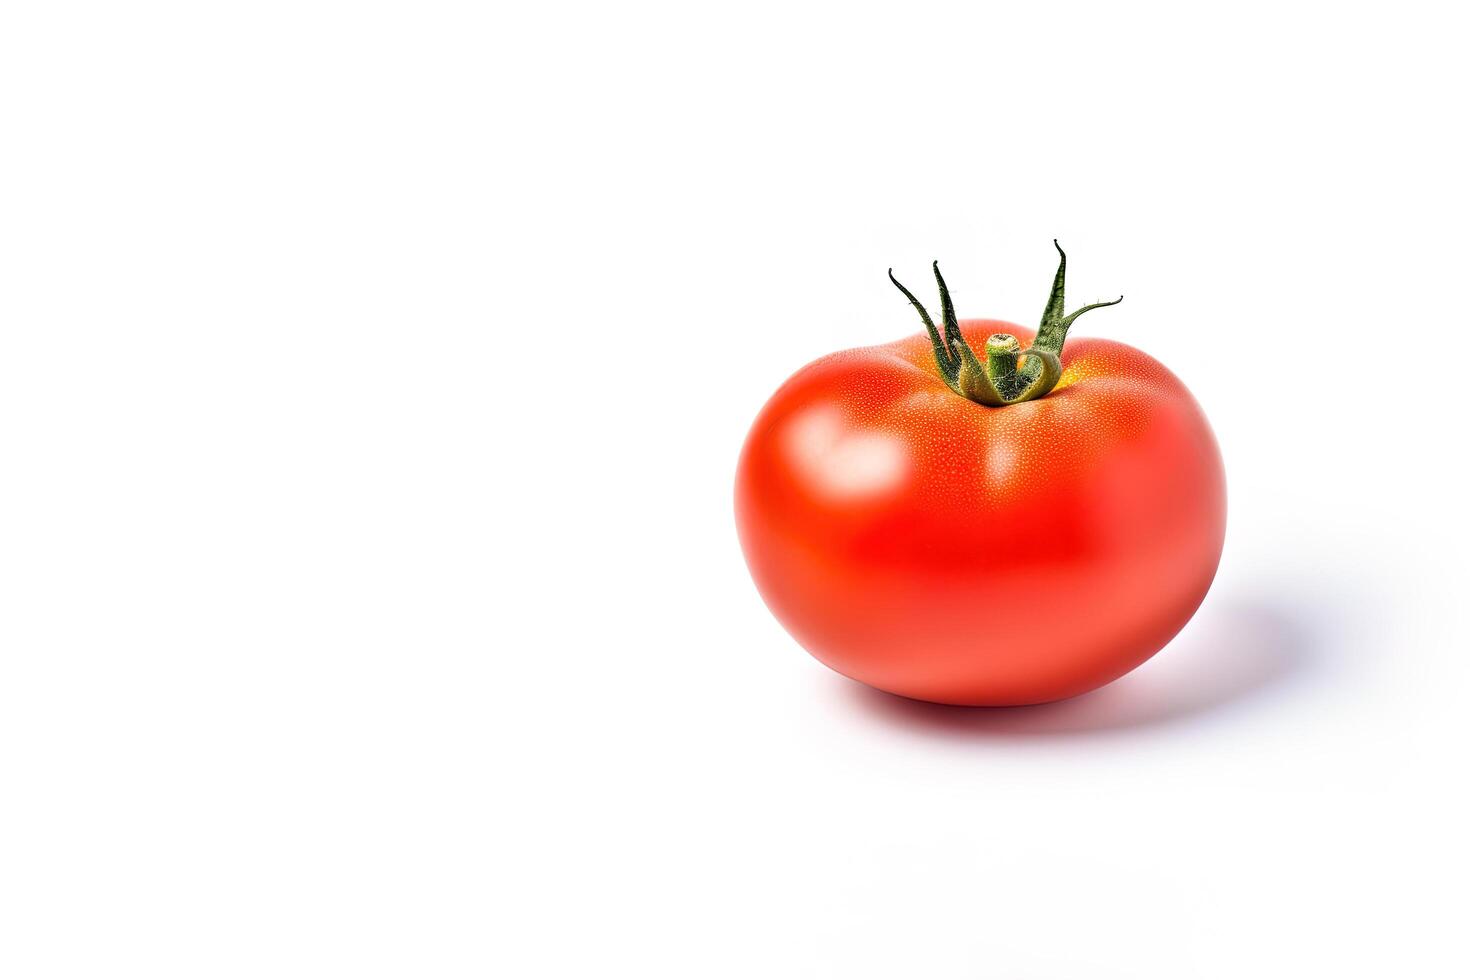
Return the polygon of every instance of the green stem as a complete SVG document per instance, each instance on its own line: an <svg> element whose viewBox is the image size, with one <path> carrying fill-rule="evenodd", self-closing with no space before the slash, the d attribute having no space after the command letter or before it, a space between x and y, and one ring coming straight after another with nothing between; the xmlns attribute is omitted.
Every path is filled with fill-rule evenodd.
<svg viewBox="0 0 1470 980"><path fill-rule="evenodd" d="M1064 316L1065 300L1066 254L1054 239L1060 261L1033 346L1022 352L1014 336L997 332L986 339L984 364L977 359L962 334L947 287L935 261L933 269L940 294L944 333L942 337L926 309L909 290L895 279L890 268L888 277L918 311L928 332L941 375L954 392L985 406L1000 407L1043 397L1055 387L1062 373L1060 357L1070 325L1086 311L1117 304L1123 299L1090 304Z"/></svg>
<svg viewBox="0 0 1470 980"><path fill-rule="evenodd" d="M1020 350L1020 344L1013 335L1002 333L989 335L985 344L987 372L999 388L1004 389L1014 384Z"/></svg>

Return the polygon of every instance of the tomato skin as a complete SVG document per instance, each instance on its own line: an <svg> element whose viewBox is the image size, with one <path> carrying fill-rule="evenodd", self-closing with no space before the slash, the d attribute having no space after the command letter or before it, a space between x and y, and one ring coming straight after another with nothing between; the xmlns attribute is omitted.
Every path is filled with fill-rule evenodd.
<svg viewBox="0 0 1470 980"><path fill-rule="evenodd" d="M737 467L736 516L741 545L758 589L775 616L804 648L835 671L882 690L920 700L966 705L1023 705L1069 698L1108 683L1147 660L1182 628L1202 602L1217 568L1224 540L1226 508L1223 465L1210 426L1188 390L1159 362L1124 344L1083 337L1069 339L1062 353L1063 377L1049 396L993 409L953 394L938 373L929 339L919 334L896 343L832 354L801 369L770 398L750 430ZM960 328L976 351L993 332L1012 333L1027 347L1035 331L998 320L968 320Z"/></svg>

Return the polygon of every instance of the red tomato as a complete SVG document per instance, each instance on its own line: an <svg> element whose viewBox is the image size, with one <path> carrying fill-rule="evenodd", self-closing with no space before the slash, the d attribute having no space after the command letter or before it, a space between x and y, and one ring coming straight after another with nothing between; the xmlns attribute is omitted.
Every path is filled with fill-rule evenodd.
<svg viewBox="0 0 1470 980"><path fill-rule="evenodd" d="M994 407L975 403L947 384L940 362L957 344L932 332L881 346L840 352L815 361L790 378L764 406L747 437L738 466L735 509L742 547L757 587L772 612L801 645L830 668L873 687L916 699L962 705L1023 705L1067 698L1101 686L1141 664L1166 644L1192 616L1212 583L1223 545L1226 503L1222 462L1208 423L1186 387L1162 365L1138 350L1109 340L1077 338L1060 351L1061 379L1042 398ZM988 336L1008 333L1025 346L1037 335L1025 327L994 320L953 321L946 294L946 315L974 351L983 350ZM1061 271L1047 312L1060 311Z"/></svg>

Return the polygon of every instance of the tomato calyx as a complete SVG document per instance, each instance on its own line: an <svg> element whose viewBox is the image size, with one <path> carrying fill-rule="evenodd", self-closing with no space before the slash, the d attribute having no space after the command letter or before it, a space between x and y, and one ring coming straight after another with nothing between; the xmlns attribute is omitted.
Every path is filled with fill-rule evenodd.
<svg viewBox="0 0 1470 980"><path fill-rule="evenodd" d="M1070 325L1087 311L1120 303L1123 299L1090 304L1064 316L1066 254L1054 238L1060 261L1033 346L1022 351L1016 338L1004 333L991 334L986 341L983 362L977 357L961 333L948 288L935 260L933 270L940 294L943 336L922 303L888 271L888 276L919 313L931 341L941 376L954 393L987 407L1002 407L1043 397L1055 387L1061 375L1060 356Z"/></svg>

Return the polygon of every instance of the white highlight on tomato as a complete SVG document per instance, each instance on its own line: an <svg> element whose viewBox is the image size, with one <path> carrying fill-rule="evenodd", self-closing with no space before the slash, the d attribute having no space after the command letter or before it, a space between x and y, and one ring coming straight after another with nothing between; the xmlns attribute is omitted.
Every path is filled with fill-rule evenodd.
<svg viewBox="0 0 1470 980"><path fill-rule="evenodd" d="M839 410L828 406L805 413L793 421L787 430L785 442L793 464L816 486L821 488L834 498L858 498L883 492L900 483L905 475L906 464L903 446L895 437L869 430L854 430L846 424Z"/></svg>
<svg viewBox="0 0 1470 980"><path fill-rule="evenodd" d="M985 476L993 483L1004 483L1015 473L1018 456L1013 446L1004 440L997 440L986 449L985 458Z"/></svg>

